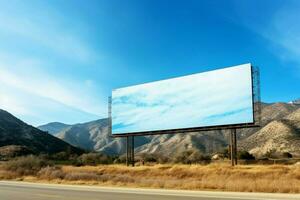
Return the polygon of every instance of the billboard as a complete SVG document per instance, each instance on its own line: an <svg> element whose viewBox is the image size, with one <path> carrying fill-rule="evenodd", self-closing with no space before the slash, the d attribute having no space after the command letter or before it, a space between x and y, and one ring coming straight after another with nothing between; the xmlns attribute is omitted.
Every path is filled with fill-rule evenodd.
<svg viewBox="0 0 300 200"><path fill-rule="evenodd" d="M131 135L141 135L190 131L195 131L212 127L216 128L227 126L241 126L254 124L254 113L252 67L250 63L232 67L174 78L116 89L112 91L111 102L111 129L112 135L118 136Z"/></svg>

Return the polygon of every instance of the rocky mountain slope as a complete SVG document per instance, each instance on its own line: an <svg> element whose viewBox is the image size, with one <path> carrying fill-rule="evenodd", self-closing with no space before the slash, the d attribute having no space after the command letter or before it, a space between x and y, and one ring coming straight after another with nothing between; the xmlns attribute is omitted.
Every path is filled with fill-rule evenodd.
<svg viewBox="0 0 300 200"><path fill-rule="evenodd" d="M289 103L278 103L268 104L262 103L261 124L262 128L241 129L237 131L238 135L238 142L240 147L257 155L261 155L274 148L281 152L289 151L294 154L298 154L300 152L298 140L299 132L299 111L300 105ZM150 153L163 154L166 156L172 156L178 153L188 150L198 150L203 153L207 154L220 151L227 147L228 143L228 131L210 131L206 132L202 132L162 135L150 136L144 137L140 136L135 138L135 151L138 153ZM96 151L103 152L110 154L121 154L125 152L125 139L121 138L111 138L108 134L108 125L107 119L102 119L93 122L73 125L56 133L57 136L73 145L83 148Z"/></svg>
<svg viewBox="0 0 300 200"><path fill-rule="evenodd" d="M53 122L51 123L37 127L41 130L49 133L50 134L54 135L63 130L71 126L71 125L66 124L58 122Z"/></svg>
<svg viewBox="0 0 300 200"><path fill-rule="evenodd" d="M121 138L113 138L109 135L108 128L108 119L101 119L94 121L80 124L76 124L71 126L70 125L61 130L57 132L53 132L54 135L63 140L75 146L88 150L93 151L97 151L102 152L113 155L118 154L125 152L125 145L126 141ZM135 141L135 145L138 146L142 145L148 142L148 138L144 137L138 137ZM51 124L48 124L41 127L46 131L53 130Z"/></svg>
<svg viewBox="0 0 300 200"><path fill-rule="evenodd" d="M287 114L280 119L276 119L272 121L266 125L261 129L255 133L241 141L240 146L242 148L249 151L253 154L258 156L262 156L268 153L279 154L286 152L288 152L296 156L300 156L300 108L296 109L298 110L293 111L289 114Z"/></svg>
<svg viewBox="0 0 300 200"><path fill-rule="evenodd" d="M170 157L176 154L189 150L197 150L205 154L209 154L213 152L221 151L225 148L227 144L226 133L219 131L212 131L204 133L185 133L170 135L159 135L151 137L149 142L144 145L137 147L136 150L139 153L146 153L159 154Z"/></svg>
<svg viewBox="0 0 300 200"><path fill-rule="evenodd" d="M4 153L9 153L6 151L15 149L19 151L25 149L29 152L38 154L41 153L50 153L48 154L56 153L64 151L70 151L76 153L82 152L82 150L78 149L59 139L47 133L29 125L28 125L15 117L11 114L5 111L0 109L0 146Z"/></svg>

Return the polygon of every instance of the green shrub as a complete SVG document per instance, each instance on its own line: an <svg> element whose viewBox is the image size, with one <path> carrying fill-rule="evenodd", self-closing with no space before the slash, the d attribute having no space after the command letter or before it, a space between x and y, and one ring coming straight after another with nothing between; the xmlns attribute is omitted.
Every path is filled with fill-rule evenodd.
<svg viewBox="0 0 300 200"><path fill-rule="evenodd" d="M78 157L78 164L87 165L107 164L112 164L114 160L114 158L104 154L100 153L89 153L85 154L82 154L82 155Z"/></svg>
<svg viewBox="0 0 300 200"><path fill-rule="evenodd" d="M122 155L118 157L116 157L114 158L113 163L116 164L126 163L126 155Z"/></svg>
<svg viewBox="0 0 300 200"><path fill-rule="evenodd" d="M277 154L276 149L269 149L265 154L263 157L275 159L279 158L278 157L278 152Z"/></svg>
<svg viewBox="0 0 300 200"><path fill-rule="evenodd" d="M51 159L56 160L60 160L58 161L65 160L69 160L70 156L70 154L66 152L61 152L51 155Z"/></svg>
<svg viewBox="0 0 300 200"><path fill-rule="evenodd" d="M230 152L230 146L228 146L228 147L223 149L223 151L219 152L224 158L226 158L230 159L231 157L229 150Z"/></svg>
<svg viewBox="0 0 300 200"><path fill-rule="evenodd" d="M198 151L192 150L187 150L189 151L185 151L176 155L173 160L174 163L190 164L197 163L208 162L210 161L210 157L202 154Z"/></svg>
<svg viewBox="0 0 300 200"><path fill-rule="evenodd" d="M284 152L282 155L283 158L293 158L292 154L288 152Z"/></svg>
<svg viewBox="0 0 300 200"><path fill-rule="evenodd" d="M149 162L157 162L157 156L153 154L149 154L143 153L144 154L140 154L139 159L140 161L144 163Z"/></svg>
<svg viewBox="0 0 300 200"><path fill-rule="evenodd" d="M157 162L161 164L164 164L172 162L170 161L172 160L168 157L163 155L157 155Z"/></svg>
<svg viewBox="0 0 300 200"><path fill-rule="evenodd" d="M237 157L239 158L237 159L246 160L255 160L255 157L253 155L246 151L239 151Z"/></svg>

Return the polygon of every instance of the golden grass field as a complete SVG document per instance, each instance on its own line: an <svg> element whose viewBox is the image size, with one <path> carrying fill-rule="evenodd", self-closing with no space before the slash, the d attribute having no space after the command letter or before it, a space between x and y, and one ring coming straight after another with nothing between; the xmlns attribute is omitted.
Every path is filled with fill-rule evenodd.
<svg viewBox="0 0 300 200"><path fill-rule="evenodd" d="M214 190L229 191L252 192L270 192L293 193L300 193L300 165L240 165L233 167L227 164L191 165L159 165L147 166L127 167L123 165L113 165L83 166L79 167L71 166L47 167L43 168L35 175L17 175L13 172L4 170L0 170L0 179L10 179L40 182L95 185L106 186L121 186L132 187L155 188L175 189L198 190Z"/></svg>

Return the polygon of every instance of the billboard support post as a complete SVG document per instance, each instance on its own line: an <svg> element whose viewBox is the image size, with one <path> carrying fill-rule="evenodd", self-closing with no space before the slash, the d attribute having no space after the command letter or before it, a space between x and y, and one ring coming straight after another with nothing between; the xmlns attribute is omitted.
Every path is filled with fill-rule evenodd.
<svg viewBox="0 0 300 200"><path fill-rule="evenodd" d="M129 166L129 136L127 136L126 139L126 165Z"/></svg>
<svg viewBox="0 0 300 200"><path fill-rule="evenodd" d="M131 157L132 167L136 166L135 165L134 154L134 136L131 136Z"/></svg>
<svg viewBox="0 0 300 200"><path fill-rule="evenodd" d="M237 165L238 160L237 157L237 140L236 129L234 128L235 129L231 129L230 134L230 155L231 165L233 166Z"/></svg>
<svg viewBox="0 0 300 200"><path fill-rule="evenodd" d="M134 156L134 136L127 136L126 139L126 164L127 166L131 165L133 166L135 165Z"/></svg>
<svg viewBox="0 0 300 200"><path fill-rule="evenodd" d="M230 151L231 164L233 167L235 163L234 162L234 147L235 149L234 145L233 132L231 129L230 134L230 148L231 146Z"/></svg>
<svg viewBox="0 0 300 200"><path fill-rule="evenodd" d="M228 159L231 160L231 147L230 140L228 146L227 152L228 150Z"/></svg>
<svg viewBox="0 0 300 200"><path fill-rule="evenodd" d="M235 164L236 166L238 161L237 156L237 140L236 129L233 129L234 143L234 158Z"/></svg>

